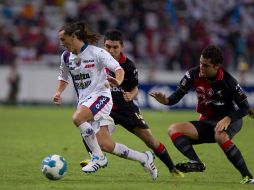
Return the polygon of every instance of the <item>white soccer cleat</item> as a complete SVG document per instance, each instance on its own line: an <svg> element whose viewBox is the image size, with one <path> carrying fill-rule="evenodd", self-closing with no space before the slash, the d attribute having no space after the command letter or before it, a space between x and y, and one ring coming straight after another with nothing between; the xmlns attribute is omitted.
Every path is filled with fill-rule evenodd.
<svg viewBox="0 0 254 190"><path fill-rule="evenodd" d="M93 155L92 154L92 159L89 161L87 165L82 168L82 171L86 173L92 173L96 172L99 168L103 168L107 166L108 162L106 156L101 157Z"/></svg>
<svg viewBox="0 0 254 190"><path fill-rule="evenodd" d="M154 156L152 152L150 151L146 151L145 153L147 157L147 160L143 165L145 169L145 170L149 171L151 176L153 180L156 180L158 176L158 172L156 167L154 163Z"/></svg>

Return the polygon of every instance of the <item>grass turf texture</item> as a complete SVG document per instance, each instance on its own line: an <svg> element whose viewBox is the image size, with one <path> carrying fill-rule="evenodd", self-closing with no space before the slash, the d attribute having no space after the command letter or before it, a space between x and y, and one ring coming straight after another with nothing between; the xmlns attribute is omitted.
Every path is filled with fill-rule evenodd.
<svg viewBox="0 0 254 190"><path fill-rule="evenodd" d="M109 162L108 168L100 169L96 174L86 174L82 172L79 163L82 159L89 157L83 147L79 130L73 126L71 119L74 108L34 107L0 107L0 190L19 190L46 190L44 189L65 190L91 189L116 190L134 189L141 190L164 190L168 189L173 190L210 190L218 189L222 190L231 189L253 189L253 185L240 185L241 176L233 167L216 144L207 144L194 146L197 152L208 167L204 173L190 173L185 175L185 178L180 178L172 177L166 168L160 160L156 158L155 162L159 171L159 176L158 180L154 182L150 179L150 175L144 172L139 163L122 159L112 155L107 154ZM143 116L149 125L154 135L161 140L167 148L175 163L184 161L185 157L180 154L169 139L167 135L167 129L170 124L177 121L186 121L195 119L199 116L193 111L172 111L166 112L142 111ZM244 121L244 126L241 131L234 139L235 144L238 146L245 158L250 170L254 172L253 152L254 140L254 120L246 117ZM64 178L58 181L51 181L45 178L41 172L41 160L49 154L57 154L61 155L66 159L68 166L67 174ZM113 139L137 150L144 151L148 150L144 143L121 127L119 126L113 135Z"/></svg>

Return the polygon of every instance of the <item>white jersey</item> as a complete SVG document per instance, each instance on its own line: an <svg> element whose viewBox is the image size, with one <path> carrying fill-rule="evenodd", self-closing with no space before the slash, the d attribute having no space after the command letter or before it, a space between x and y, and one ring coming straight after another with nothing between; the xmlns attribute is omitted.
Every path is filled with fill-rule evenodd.
<svg viewBox="0 0 254 190"><path fill-rule="evenodd" d="M97 94L106 93L103 95L108 95L111 99L110 89L105 86L106 82L106 78L107 76L105 67L114 72L122 67L118 63L106 50L92 45L86 45L81 49L83 50L80 54L76 55L72 53L66 51L62 54L61 59L60 72L57 80L62 80L69 83L71 75L79 99L79 103L83 101L86 97L92 94Z"/></svg>

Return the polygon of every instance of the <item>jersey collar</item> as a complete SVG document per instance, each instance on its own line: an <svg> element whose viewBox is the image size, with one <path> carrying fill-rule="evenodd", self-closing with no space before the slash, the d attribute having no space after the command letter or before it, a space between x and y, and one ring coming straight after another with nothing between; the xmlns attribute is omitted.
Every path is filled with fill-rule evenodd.
<svg viewBox="0 0 254 190"><path fill-rule="evenodd" d="M121 64L125 62L126 61L126 57L121 51L120 56L121 56L118 62L120 63L118 64Z"/></svg>
<svg viewBox="0 0 254 190"><path fill-rule="evenodd" d="M88 44L89 43L84 43L84 44L81 48L80 52L82 52L87 48Z"/></svg>
<svg viewBox="0 0 254 190"><path fill-rule="evenodd" d="M221 67L218 69L218 71L216 75L216 80L214 81L219 81L223 79L224 73ZM200 77L200 74L199 75Z"/></svg>
<svg viewBox="0 0 254 190"><path fill-rule="evenodd" d="M224 73L221 67L220 67L217 74L216 79L216 81L222 80L224 75Z"/></svg>

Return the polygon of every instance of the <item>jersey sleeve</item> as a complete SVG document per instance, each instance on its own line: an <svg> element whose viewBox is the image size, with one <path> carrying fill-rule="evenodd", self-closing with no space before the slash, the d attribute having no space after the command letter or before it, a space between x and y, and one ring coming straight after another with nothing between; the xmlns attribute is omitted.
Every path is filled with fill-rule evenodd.
<svg viewBox="0 0 254 190"><path fill-rule="evenodd" d="M97 56L98 63L99 63L102 68L102 69L107 68L111 71L115 72L116 70L121 69L123 68L119 65L119 64L106 50L102 49L100 49L96 56Z"/></svg>
<svg viewBox="0 0 254 190"><path fill-rule="evenodd" d="M69 83L69 70L67 66L66 65L67 61L68 62L67 58L68 60L69 55L67 55L67 52L64 52L61 57L61 61L60 65L59 70L58 80L61 80L66 82Z"/></svg>
<svg viewBox="0 0 254 190"><path fill-rule="evenodd" d="M193 85L193 81L195 76L193 75L195 74L193 70L188 70L190 71L187 71L183 77L180 81L180 82L178 86L178 88L186 94L191 89Z"/></svg>
<svg viewBox="0 0 254 190"><path fill-rule="evenodd" d="M247 115L250 108L249 103L247 99L247 97L243 90L236 80L232 80L230 83L231 87L232 98L235 103L238 107L239 108L235 111L229 114L230 119L231 117L231 122L235 121Z"/></svg>
<svg viewBox="0 0 254 190"><path fill-rule="evenodd" d="M187 71L180 81L180 82L175 92L172 93L168 98L168 105L174 105L180 101L188 92L193 85L193 80L195 76L194 73L195 73L193 69L188 71Z"/></svg>
<svg viewBox="0 0 254 190"><path fill-rule="evenodd" d="M231 84L230 82L231 87L231 91L233 100L237 105L242 102L248 99L247 98L247 97L244 91L240 85L236 80L232 80Z"/></svg>

